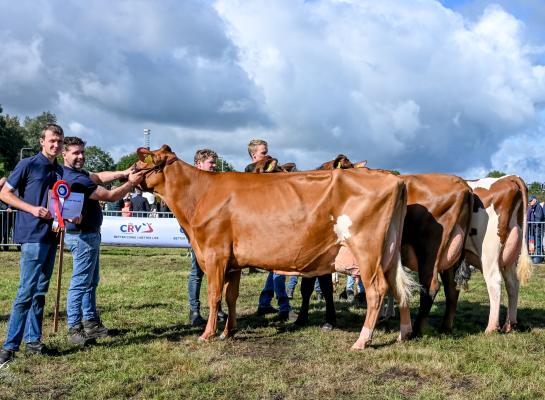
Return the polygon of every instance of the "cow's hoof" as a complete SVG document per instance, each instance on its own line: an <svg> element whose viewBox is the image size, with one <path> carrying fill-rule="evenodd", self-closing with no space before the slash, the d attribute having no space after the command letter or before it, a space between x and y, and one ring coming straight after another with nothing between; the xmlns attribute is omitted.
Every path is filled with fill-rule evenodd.
<svg viewBox="0 0 545 400"><path fill-rule="evenodd" d="M326 324L322 325L321 330L323 332L330 332L334 329L334 325L333 325L329 323L324 323Z"/></svg>
<svg viewBox="0 0 545 400"><path fill-rule="evenodd" d="M485 331L485 335L489 336L494 334L500 332L500 328L498 327L487 327Z"/></svg>
<svg viewBox="0 0 545 400"><path fill-rule="evenodd" d="M198 342L201 343L208 343L209 341L209 339L208 338L203 336L199 336L198 338Z"/></svg>
<svg viewBox="0 0 545 400"><path fill-rule="evenodd" d="M442 325L439 329L439 333L448 335L452 334L453 328L451 327Z"/></svg>
<svg viewBox="0 0 545 400"><path fill-rule="evenodd" d="M220 340L224 340L232 338L236 332L236 330L232 330L228 333L223 332L220 336L219 338Z"/></svg>
<svg viewBox="0 0 545 400"><path fill-rule="evenodd" d="M422 333L417 331L413 331L408 335L407 339L410 340L418 339L418 338L422 337Z"/></svg>
<svg viewBox="0 0 545 400"><path fill-rule="evenodd" d="M369 341L357 340L352 346L350 350L353 351L364 350L366 346L371 342Z"/></svg>
<svg viewBox="0 0 545 400"><path fill-rule="evenodd" d="M298 327L304 327L308 325L308 320L307 318L303 318L299 317L294 321L294 325Z"/></svg>
<svg viewBox="0 0 545 400"><path fill-rule="evenodd" d="M501 330L502 333L510 333L516 330L517 328L517 323L505 323Z"/></svg>

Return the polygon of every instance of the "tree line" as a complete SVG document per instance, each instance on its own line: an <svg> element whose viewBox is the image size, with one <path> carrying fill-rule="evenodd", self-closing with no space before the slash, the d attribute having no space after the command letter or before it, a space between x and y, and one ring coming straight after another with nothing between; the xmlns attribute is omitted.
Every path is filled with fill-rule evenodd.
<svg viewBox="0 0 545 400"><path fill-rule="evenodd" d="M4 115L0 104L0 177L8 175L13 169L20 159L33 155L40 151L39 137L44 126L51 123L57 123L57 119L56 115L48 111L43 112L39 115L34 117L26 117L22 123L17 116ZM122 156L116 163L109 153L96 146L91 145L86 147L86 157L85 168L90 171L96 172L116 170L125 170L137 161L137 157L136 153L132 153ZM218 170L225 171L235 171L234 167L229 163L220 157L218 160ZM59 157L59 161L62 162L62 157Z"/></svg>

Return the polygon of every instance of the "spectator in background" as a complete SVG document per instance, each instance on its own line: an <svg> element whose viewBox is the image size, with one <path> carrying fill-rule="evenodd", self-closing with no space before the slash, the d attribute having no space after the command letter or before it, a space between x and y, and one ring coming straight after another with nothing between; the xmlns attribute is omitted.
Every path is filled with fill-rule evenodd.
<svg viewBox="0 0 545 400"><path fill-rule="evenodd" d="M106 206L105 211L111 212L113 213L106 213L106 215L116 216L120 216L121 215L121 211L124 206L124 202L123 199L118 199L120 200L110 202L106 202ZM113 185L111 189L111 190L115 190L118 186L117 185Z"/></svg>
<svg viewBox="0 0 545 400"><path fill-rule="evenodd" d="M121 210L121 215L124 217L131 217L132 215L132 207L130 195L129 197L125 197L123 200L124 204Z"/></svg>
<svg viewBox="0 0 545 400"><path fill-rule="evenodd" d="M529 250L530 254L535 254L532 258L532 262L537 264L543 262L543 251L542 246L543 228L542 224L545 220L544 212L536 197L532 195L529 198L529 204L527 213L528 228Z"/></svg>
<svg viewBox="0 0 545 400"><path fill-rule="evenodd" d="M159 213L159 218L165 218L168 216L162 213L170 213L171 211L163 199L161 199L161 200L158 204L158 210L157 210L160 214Z"/></svg>
<svg viewBox="0 0 545 400"><path fill-rule="evenodd" d="M136 217L146 217L148 212L150 211L150 205L146 199L142 195L142 191L139 189L135 189L135 195L131 197L132 211L132 215Z"/></svg>

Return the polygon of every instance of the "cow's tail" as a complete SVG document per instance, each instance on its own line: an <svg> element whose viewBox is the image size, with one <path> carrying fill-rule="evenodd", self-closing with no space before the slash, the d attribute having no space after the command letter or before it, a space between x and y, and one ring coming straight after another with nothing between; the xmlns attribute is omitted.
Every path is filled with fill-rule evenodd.
<svg viewBox="0 0 545 400"><path fill-rule="evenodd" d="M401 263L401 258L400 251L402 234L405 216L406 215L407 193L406 185L402 184L398 203L393 216L390 229L394 228L396 232L396 246L397 252L396 256L397 260L394 268L396 268L395 281L396 290L399 297L399 307L405 307L409 305L414 289L419 287L419 285L403 267Z"/></svg>
<svg viewBox="0 0 545 400"><path fill-rule="evenodd" d="M400 307L410 306L409 305L412 295L414 291L420 288L420 285L415 281L410 273L405 270L401 263L401 259L402 258L398 257L396 274L395 281L396 286L396 290L399 296L399 302Z"/></svg>
<svg viewBox="0 0 545 400"><path fill-rule="evenodd" d="M522 206L521 206L523 215L522 230L522 243L521 250L517 264L517 276L521 284L526 284L529 280L533 272L533 265L530 259L527 246L528 246L527 236L528 236L527 210L528 200L528 194L526 185L522 179L517 176L515 180L522 194Z"/></svg>

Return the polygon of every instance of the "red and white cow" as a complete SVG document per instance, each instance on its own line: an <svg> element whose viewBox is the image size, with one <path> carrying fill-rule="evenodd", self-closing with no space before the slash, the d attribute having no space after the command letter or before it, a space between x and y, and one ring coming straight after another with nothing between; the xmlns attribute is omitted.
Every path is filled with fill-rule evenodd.
<svg viewBox="0 0 545 400"><path fill-rule="evenodd" d="M527 229L526 215L528 200L526 184L519 176L505 176L500 178L487 178L468 182L475 195L474 210L471 222L471 230L465 246L466 254L466 262L482 270L490 298L490 311L488 325L485 332L489 334L499 330L499 319L502 275L505 282L508 298L508 313L502 332L509 332L514 328L517 322L517 306L520 283L525 283L531 275L531 266L526 245Z"/></svg>

